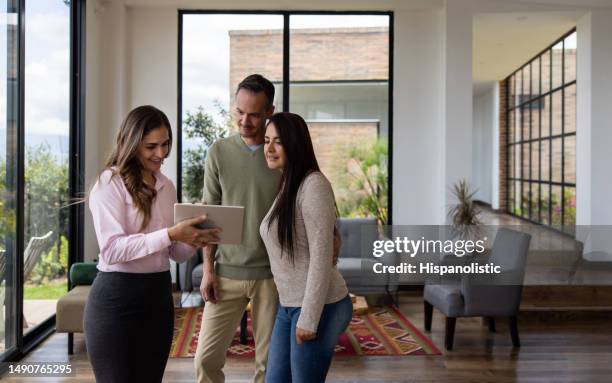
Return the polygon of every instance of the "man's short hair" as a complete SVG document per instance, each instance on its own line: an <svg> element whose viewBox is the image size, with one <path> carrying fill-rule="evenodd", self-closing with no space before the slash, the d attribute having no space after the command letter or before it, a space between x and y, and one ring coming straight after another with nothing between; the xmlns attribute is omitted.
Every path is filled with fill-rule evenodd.
<svg viewBox="0 0 612 383"><path fill-rule="evenodd" d="M274 101L275 89L273 84L266 78L259 74L253 74L248 76L240 82L236 90L236 94L242 89L248 90L253 93L257 93L264 92L268 102L268 109L272 106Z"/></svg>

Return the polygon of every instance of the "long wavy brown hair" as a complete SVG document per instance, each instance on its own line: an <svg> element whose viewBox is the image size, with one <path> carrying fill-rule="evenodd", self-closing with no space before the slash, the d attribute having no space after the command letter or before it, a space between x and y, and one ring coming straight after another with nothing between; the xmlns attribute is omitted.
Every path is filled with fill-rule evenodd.
<svg viewBox="0 0 612 383"><path fill-rule="evenodd" d="M295 210L298 191L301 184L308 174L320 170L314 151L312 142L306 122L299 115L286 112L273 114L266 125L273 124L278 134L286 156L279 186L278 200L270 214L268 225L269 231L273 222L277 221L277 234L281 249L281 257L286 252L291 263L294 263Z"/></svg>
<svg viewBox="0 0 612 383"><path fill-rule="evenodd" d="M144 230L150 221L151 217L151 208L157 194L155 187L145 184L142 172L142 166L137 157L137 151L144 137L150 132L163 126L167 129L169 137L169 149L172 145L172 133L170 123L167 117L161 110L149 105L137 107L130 112L122 123L116 138L116 145L105 165L104 170L112 170L112 176L120 175L133 200L134 204L142 215L143 219L140 231ZM166 157L171 153L170 148Z"/></svg>

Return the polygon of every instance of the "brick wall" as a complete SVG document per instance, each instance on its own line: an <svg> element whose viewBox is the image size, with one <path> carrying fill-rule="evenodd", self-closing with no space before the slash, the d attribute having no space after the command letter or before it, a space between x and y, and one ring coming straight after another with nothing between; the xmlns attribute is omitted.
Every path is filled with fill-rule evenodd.
<svg viewBox="0 0 612 383"><path fill-rule="evenodd" d="M507 142L507 134L508 130L507 111L508 107L507 100L507 81L503 80L499 82L499 156L498 160L499 172L499 209L502 211L507 211L508 209L507 199L508 195L507 190Z"/></svg>
<svg viewBox="0 0 612 383"><path fill-rule="evenodd" d="M388 79L388 28L380 27L376 28L339 28L317 29L297 29L291 31L290 71L291 81L373 80ZM260 73L275 83L282 81L283 34L281 30L256 30L254 31L230 31L230 91L232 96L240 81L249 74Z"/></svg>
<svg viewBox="0 0 612 383"><path fill-rule="evenodd" d="M233 95L239 82L249 74L258 73L263 75L271 81L276 82L282 81L283 51L283 37L282 30L258 30L254 31L230 31L230 86L229 90L231 95L230 99L233 100Z"/></svg>
<svg viewBox="0 0 612 383"><path fill-rule="evenodd" d="M343 162L339 154L344 153L356 144L356 137L365 140L375 140L377 137L378 123L374 122L348 121L320 122L312 121L307 121L316 157L322 172L323 172L334 186L339 171L346 171L346 163Z"/></svg>

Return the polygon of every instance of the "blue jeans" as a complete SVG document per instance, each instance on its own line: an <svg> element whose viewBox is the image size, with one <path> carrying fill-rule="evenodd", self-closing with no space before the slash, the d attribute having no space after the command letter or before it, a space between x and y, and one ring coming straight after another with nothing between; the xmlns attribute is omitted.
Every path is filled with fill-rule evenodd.
<svg viewBox="0 0 612 383"><path fill-rule="evenodd" d="M325 305L318 326L316 338L298 345L295 338L296 325L301 311L301 307L286 307L279 305L271 339L266 374L266 383L273 383L311 383L324 382L331 363L335 347L342 332L346 329L352 318L352 303L349 295L337 302Z"/></svg>

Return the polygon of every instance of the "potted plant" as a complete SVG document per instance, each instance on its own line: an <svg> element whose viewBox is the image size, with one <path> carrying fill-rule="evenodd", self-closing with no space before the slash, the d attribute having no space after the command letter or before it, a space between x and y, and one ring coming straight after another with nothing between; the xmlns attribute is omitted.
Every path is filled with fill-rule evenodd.
<svg viewBox="0 0 612 383"><path fill-rule="evenodd" d="M481 211L472 200L477 190L471 191L469 186L466 180L463 179L453 185L452 193L456 199L458 203L449 207L447 214L450 224L451 233L453 238L465 240L476 240L480 234L482 222L480 218Z"/></svg>

